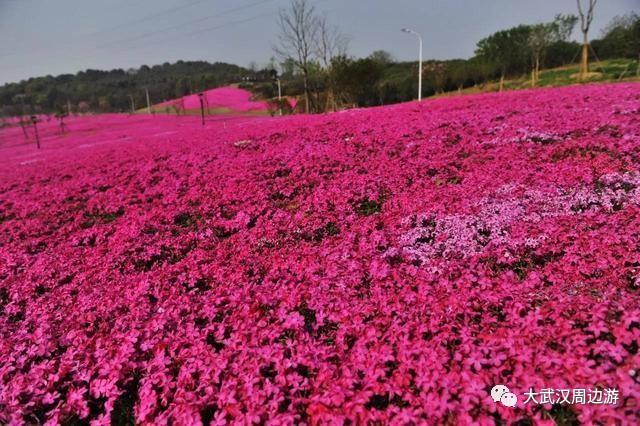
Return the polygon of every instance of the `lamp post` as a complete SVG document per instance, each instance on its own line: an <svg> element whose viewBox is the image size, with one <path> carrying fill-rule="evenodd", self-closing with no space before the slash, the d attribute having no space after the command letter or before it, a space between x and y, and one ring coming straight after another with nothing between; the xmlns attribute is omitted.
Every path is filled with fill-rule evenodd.
<svg viewBox="0 0 640 426"><path fill-rule="evenodd" d="M280 78L277 78L278 93L279 109L279 115L281 116L283 115L282 110L282 97L281 82Z"/></svg>
<svg viewBox="0 0 640 426"><path fill-rule="evenodd" d="M419 84L418 93L418 101L422 101L422 67L423 45L423 41L421 35L417 32L413 30L406 28L402 28L402 32L415 35L419 40L419 79L418 86Z"/></svg>
<svg viewBox="0 0 640 426"><path fill-rule="evenodd" d="M273 69L270 72L270 73L272 80L276 83L278 91L278 101L279 115L282 116L282 95L281 84L281 80L278 74L277 70Z"/></svg>

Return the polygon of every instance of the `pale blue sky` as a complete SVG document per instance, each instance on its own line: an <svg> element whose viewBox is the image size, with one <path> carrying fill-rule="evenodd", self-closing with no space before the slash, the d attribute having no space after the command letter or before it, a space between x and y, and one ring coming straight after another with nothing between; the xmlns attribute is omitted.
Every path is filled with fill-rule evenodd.
<svg viewBox="0 0 640 426"><path fill-rule="evenodd" d="M262 65L269 60L277 31L275 19L278 9L288 5L288 0L0 0L0 83L49 74L72 73L88 68L101 69L137 67L143 64L151 65L180 59L189 60L225 61L247 66L252 60ZM417 49L414 40L399 31L401 27L410 27L422 33L425 39L425 58L467 58L473 54L475 43L481 38L497 30L519 24L551 20L556 13L575 13L575 0L311 0L318 10L326 12L330 20L351 37L350 54L363 57L377 49L385 49L401 60L414 59ZM592 35L598 36L602 28L616 15L640 10L640 0L599 0Z"/></svg>

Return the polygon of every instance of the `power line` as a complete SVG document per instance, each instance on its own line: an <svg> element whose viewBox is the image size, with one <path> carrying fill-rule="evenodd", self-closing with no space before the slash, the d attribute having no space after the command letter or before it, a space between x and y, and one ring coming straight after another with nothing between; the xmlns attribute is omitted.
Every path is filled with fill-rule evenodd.
<svg viewBox="0 0 640 426"><path fill-rule="evenodd" d="M186 33L177 35L171 38L164 38L150 42L146 43L142 46L130 48L126 48L122 50L136 50L140 48L144 48L155 45L172 41L178 38L189 37L206 32L214 31L220 29L230 26L244 23L253 21L270 16L274 16L274 12L269 12L244 19L233 21L228 22L214 26L200 29Z"/></svg>
<svg viewBox="0 0 640 426"><path fill-rule="evenodd" d="M275 0L262 0L242 6L226 10L216 14L203 17L180 24L164 28L139 35L131 39L125 39L105 45L94 47L97 50L109 49L112 44L118 43L119 45L115 52L120 52L145 48L149 46L167 42L183 37L190 37L201 33L213 31L227 27L231 25L236 25L275 15L274 12L266 13L244 19L227 22L210 27L199 29L185 33L176 35L169 38L165 38L146 43L142 46L132 47L123 47L123 45L139 39L148 37L155 34L162 33L178 28L182 28L188 25L227 15L236 12L264 4L273 2ZM188 7L198 3L202 3L208 0L198 0L187 4L162 11L136 20L138 22L151 19L165 13ZM87 55L62 58L66 61L71 60L78 60L85 59ZM13 70L19 69L30 68L32 65L21 67L14 67ZM102 30L93 34L97 34L108 30ZM120 27L128 24L121 24L114 28ZM318 0L325 3L328 0Z"/></svg>
<svg viewBox="0 0 640 426"><path fill-rule="evenodd" d="M93 36L118 29L123 28L136 24L147 21L154 18L170 13L180 10L185 9L194 5L206 2L211 0L197 0L186 4L178 6L155 13L150 15L115 26L107 29L100 30L96 32L89 34L89 36Z"/></svg>
<svg viewBox="0 0 640 426"><path fill-rule="evenodd" d="M182 27L189 24L203 21L217 17L223 16L252 7L267 3L273 2L275 0L262 0L253 3L223 11L217 14L196 19L179 25L173 26L170 28L178 27ZM230 25L235 25L259 19L270 15L268 14L262 14L250 18L224 23L216 26L194 31L186 34L187 36L198 33L220 29ZM135 50L168 41L171 41L176 38L184 36L185 34L180 34L168 39L164 39L147 43L143 46L124 48L121 46L127 42L121 39L119 49L115 49L116 52ZM66 61L73 60L80 60L85 59L87 54L82 55L60 58ZM2 67L6 70L17 70L31 68L33 64L26 66L21 66L8 68ZM96 46L96 50L110 49L110 45ZM166 28L152 33L167 32ZM57 50L63 52L62 47ZM145 36L152 34L148 33ZM185 7L188 5L182 5ZM63 50L67 51L68 49Z"/></svg>
<svg viewBox="0 0 640 426"><path fill-rule="evenodd" d="M80 35L71 39L71 41L82 38L83 40L87 37L92 37L143 22L150 20L154 18L194 6L194 5L210 1L208 0L197 0L186 4L167 9L130 21L111 27L100 30L88 34ZM60 43L48 43L36 49L29 49L26 51L16 51L8 53L0 54L0 57L6 57L25 54L30 54L36 52L48 51L51 46L59 47Z"/></svg>
<svg viewBox="0 0 640 426"><path fill-rule="evenodd" d="M211 27L201 29L187 33L178 35L171 38L164 38L146 43L142 46L132 47L127 47L113 50L117 53L127 51L143 49L155 45L172 41L176 38L192 36L199 33L213 31L233 25L237 25L274 15L272 11L271 13L266 13L244 19L228 22ZM66 61L73 60L81 60L86 58L86 55L79 56L68 57L62 58ZM27 68L31 68L33 64L22 67L5 68L5 69L16 70ZM110 47L103 46L96 49L107 49Z"/></svg>
<svg viewBox="0 0 640 426"><path fill-rule="evenodd" d="M173 41L175 38L188 37L198 34L223 28L232 25L240 24L271 16L275 16L275 12L268 12L253 17L234 21L228 22L211 27L208 27L185 33L176 35L175 37L156 40L150 43L146 43L142 48L152 45L163 43L169 41ZM253 4L246 5L242 7L222 12L219 16L262 4L271 2L275 0L263 0ZM207 19L211 19L211 17L204 17L191 22L199 22ZM326 13L336 10L338 8L331 8L326 11ZM106 46L99 46L100 49L108 47ZM319 0L321 3L327 0Z"/></svg>
<svg viewBox="0 0 640 426"><path fill-rule="evenodd" d="M275 0L263 0L256 2L242 6L226 10L216 14L203 17L160 29L141 34L135 37L114 41L98 47L99 49L113 45L122 45L120 44L139 40L160 33L162 33L176 29L185 27L185 26L212 19L224 16L243 10L263 4L272 2Z"/></svg>

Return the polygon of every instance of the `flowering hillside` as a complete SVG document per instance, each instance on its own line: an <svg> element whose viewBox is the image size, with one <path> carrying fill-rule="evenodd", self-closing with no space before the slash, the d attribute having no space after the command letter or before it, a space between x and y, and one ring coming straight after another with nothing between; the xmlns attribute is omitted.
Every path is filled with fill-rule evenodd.
<svg viewBox="0 0 640 426"><path fill-rule="evenodd" d="M231 112L243 112L262 111L266 112L267 108L266 102L252 100L253 95L249 91L233 87L224 87L209 90L204 92L204 106L210 110L223 110ZM165 102L153 107L160 111L164 108L178 105L184 109L189 110L200 110L200 102L198 94L188 95L182 98Z"/></svg>
<svg viewBox="0 0 640 426"><path fill-rule="evenodd" d="M619 84L470 96L326 115L209 121L203 130L195 117L96 117L69 121L69 134L57 137L53 123L41 125L46 138L40 151L23 142L20 128L1 132L0 197L0 423L70 422L84 420L99 424L133 421L143 424L257 423L284 424L346 424L383 423L480 424L576 422L635 423L640 413L640 84ZM617 389L620 399L607 404L526 403L523 392L545 389ZM494 402L489 393L495 384L504 384L519 397L514 409Z"/></svg>

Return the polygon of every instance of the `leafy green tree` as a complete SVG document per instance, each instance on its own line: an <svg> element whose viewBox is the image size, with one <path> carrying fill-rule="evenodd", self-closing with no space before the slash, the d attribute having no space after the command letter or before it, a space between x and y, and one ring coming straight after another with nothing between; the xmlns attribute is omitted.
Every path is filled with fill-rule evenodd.
<svg viewBox="0 0 640 426"><path fill-rule="evenodd" d="M382 68L380 64L370 58L354 60L343 56L334 59L332 67L333 80L335 80L336 96L344 102L361 106L370 106L380 104L379 88L378 84L382 76Z"/></svg>
<svg viewBox="0 0 640 426"><path fill-rule="evenodd" d="M175 90L175 97L178 98L182 97L190 93L189 86L189 81L186 77L182 77L177 80Z"/></svg>
<svg viewBox="0 0 640 426"><path fill-rule="evenodd" d="M281 77L286 79L290 79L294 78L296 69L295 62L290 58L286 58L280 65L280 66L282 70Z"/></svg>
<svg viewBox="0 0 640 426"><path fill-rule="evenodd" d="M391 64L395 62L394 58L393 58L392 54L387 51L383 50L377 50L370 54L368 58L374 61L383 66L386 66Z"/></svg>
<svg viewBox="0 0 640 426"><path fill-rule="evenodd" d="M637 58L640 54L640 16L633 12L625 15L615 17L607 26L603 31L602 36L599 40L592 41L592 46L596 52L599 58Z"/></svg>
<svg viewBox="0 0 640 426"><path fill-rule="evenodd" d="M550 46L555 43L566 42L570 37L578 20L577 16L571 15L556 15L554 21L546 23L537 24L530 26L529 43L529 48L531 49L532 61L532 82L535 84L539 79L540 69L544 58Z"/></svg>
<svg viewBox="0 0 640 426"><path fill-rule="evenodd" d="M531 27L526 25L519 26L497 32L479 41L476 50L476 56L485 61L494 64L499 71L499 75L503 77L517 73L521 74L525 72L528 68L530 53L529 41L531 32Z"/></svg>

